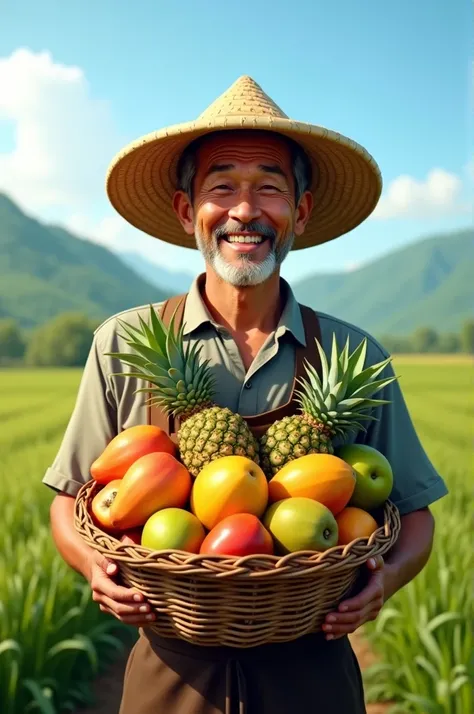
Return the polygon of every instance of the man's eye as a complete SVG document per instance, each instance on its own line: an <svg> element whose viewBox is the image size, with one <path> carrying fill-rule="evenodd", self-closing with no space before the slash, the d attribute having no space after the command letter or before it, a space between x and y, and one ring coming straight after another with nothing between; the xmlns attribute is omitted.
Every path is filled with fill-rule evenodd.
<svg viewBox="0 0 474 714"><path fill-rule="evenodd" d="M280 190L277 186L271 185L263 185L261 188L265 190L271 190L280 191Z"/></svg>
<svg viewBox="0 0 474 714"><path fill-rule="evenodd" d="M215 185L214 190L220 189L225 190L230 190L230 186L224 184L220 184L216 186Z"/></svg>

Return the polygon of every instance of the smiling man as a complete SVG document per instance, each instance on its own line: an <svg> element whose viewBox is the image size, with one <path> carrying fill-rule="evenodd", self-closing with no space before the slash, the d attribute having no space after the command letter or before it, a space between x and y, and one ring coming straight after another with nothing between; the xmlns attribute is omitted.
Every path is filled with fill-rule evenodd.
<svg viewBox="0 0 474 714"><path fill-rule="evenodd" d="M224 283L237 287L260 286L269 279L278 277L278 270L293 246L295 232L302 233L312 205L311 192L303 190L310 182L311 166L304 153L293 141L280 136L254 131L240 131L236 130L230 146L228 134L218 132L195 142L184 152L178 169L182 190L175 195L174 208L186 232L195 236L196 242L207 263ZM234 201L237 190L242 200ZM299 209L295 215L295 204Z"/></svg>
<svg viewBox="0 0 474 714"><path fill-rule="evenodd" d="M322 244L352 230L372 212L380 195L381 181L377 165L361 146L335 132L289 119L252 79L243 76L195 121L158 131L128 146L113 161L107 180L108 196L119 213L134 226L156 238L202 252L206 267L183 300L172 299L154 307L166 318L177 306L186 344L197 344L211 367L215 383L214 402L243 416L255 439L280 417L293 415L297 408L293 385L305 358L319 370L316 336L329 356L333 333L341 347L348 339L352 349L367 336L367 364L375 364L388 357L382 346L357 326L298 304L288 283L281 278L280 268L289 252ZM112 376L126 368L113 354L127 350L119 334L118 316L138 326L140 317L147 318L147 305L108 318L96 331L73 414L56 458L43 481L57 492L51 507L52 534L63 558L90 582L94 599L103 611L141 630L127 665L120 714L362 714L365 710L361 674L347 635L376 617L386 600L418 574L429 558L434 530L429 504L446 494L446 487L423 451L396 380L385 387L382 396L388 400L365 431L344 438L373 446L387 456L395 474L391 498L402 515L402 534L386 561L367 562L367 583L328 615L322 631L289 642L246 649L202 647L177 639L160 637L148 627L157 617L135 590L116 583L116 567L87 546L75 532L73 524L74 495L89 477L91 465L114 435L135 424L156 423L173 434L177 426L158 408L148 409L136 391L140 380ZM307 260L317 260L317 251L308 251Z"/></svg>

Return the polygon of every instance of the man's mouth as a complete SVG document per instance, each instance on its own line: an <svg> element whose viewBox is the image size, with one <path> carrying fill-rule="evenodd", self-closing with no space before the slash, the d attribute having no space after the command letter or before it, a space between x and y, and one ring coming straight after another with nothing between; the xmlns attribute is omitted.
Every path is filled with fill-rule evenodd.
<svg viewBox="0 0 474 714"><path fill-rule="evenodd" d="M224 236L224 240L230 243L255 244L259 244L266 240L266 237L259 235L251 235L233 234L229 234Z"/></svg>

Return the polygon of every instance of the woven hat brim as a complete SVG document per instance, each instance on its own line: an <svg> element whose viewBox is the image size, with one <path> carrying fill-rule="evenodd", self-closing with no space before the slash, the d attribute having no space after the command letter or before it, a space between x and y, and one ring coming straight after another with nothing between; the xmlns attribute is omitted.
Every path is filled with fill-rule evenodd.
<svg viewBox="0 0 474 714"><path fill-rule="evenodd" d="M109 199L117 212L134 227L154 237L175 245L196 249L195 239L184 232L172 208L172 198L176 188L176 170L179 157L184 149L192 140L215 131L238 129L253 129L273 131L294 139L304 148L313 164L315 176L312 189L314 201L313 210L303 235L296 237L293 250L298 250L327 242L353 230L371 214L378 202L382 189L382 178L375 160L364 148L352 140L336 132L314 125L281 118L248 116L225 116L205 123L197 121L178 124L147 135L131 143L115 156L110 165L106 180L106 189Z"/></svg>

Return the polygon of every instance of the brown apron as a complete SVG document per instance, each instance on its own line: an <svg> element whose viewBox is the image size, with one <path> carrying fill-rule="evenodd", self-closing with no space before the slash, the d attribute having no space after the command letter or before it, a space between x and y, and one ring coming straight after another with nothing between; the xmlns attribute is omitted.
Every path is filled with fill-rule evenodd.
<svg viewBox="0 0 474 714"><path fill-rule="evenodd" d="M323 633L308 635L292 642L266 645L245 649L226 647L201 647L178 639L161 637L145 627L139 630L140 635L130 655L125 672L120 714L366 714L362 678L357 660L347 637L327 642ZM245 418L257 438L275 421L296 412L294 393L297 381L304 373L304 359L308 360L320 372L321 366L314 338L320 339L319 323L315 312L300 305L305 329L307 348L297 348L293 388L288 402L275 410ZM157 407L148 407L148 423L159 425L175 440L179 425L173 417L169 418ZM175 329L181 324L186 296L176 296L168 300L162 308L162 318L167 325L172 314L176 310Z"/></svg>

